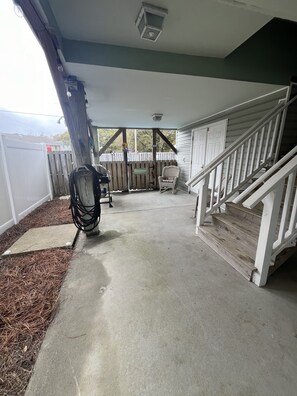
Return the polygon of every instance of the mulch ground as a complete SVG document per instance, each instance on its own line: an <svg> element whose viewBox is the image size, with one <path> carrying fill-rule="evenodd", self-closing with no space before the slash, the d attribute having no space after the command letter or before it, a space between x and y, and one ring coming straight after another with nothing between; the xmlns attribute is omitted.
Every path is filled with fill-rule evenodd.
<svg viewBox="0 0 297 396"><path fill-rule="evenodd" d="M0 395L7 396L15 396L24 395L27 386L41 345L48 327L55 314L58 304L59 292L64 278L67 271L72 254L72 249L52 249L22 255L7 257L0 261ZM12 227L0 236L0 255L6 250L22 235L30 228L63 224L72 222L68 200L53 200L42 205L16 225Z"/></svg>

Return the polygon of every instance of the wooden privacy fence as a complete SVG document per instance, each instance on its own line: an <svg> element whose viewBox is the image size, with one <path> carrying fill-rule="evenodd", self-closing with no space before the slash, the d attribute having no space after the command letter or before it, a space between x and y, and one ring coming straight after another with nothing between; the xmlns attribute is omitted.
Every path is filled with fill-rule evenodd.
<svg viewBox="0 0 297 396"><path fill-rule="evenodd" d="M111 191L144 190L158 188L158 178L162 173L163 166L175 165L177 164L175 160L162 160L157 162L149 161L134 161L128 162L127 169L124 161L113 161L101 162L101 165L105 167L110 174L111 179L110 188ZM72 152L67 152L54 152L48 153L49 166L53 189L55 196L69 195L69 175L75 166Z"/></svg>

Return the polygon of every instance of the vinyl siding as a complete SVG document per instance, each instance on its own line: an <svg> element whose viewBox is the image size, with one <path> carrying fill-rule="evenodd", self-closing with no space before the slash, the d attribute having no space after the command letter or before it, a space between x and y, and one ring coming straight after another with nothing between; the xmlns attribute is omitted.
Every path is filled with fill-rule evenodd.
<svg viewBox="0 0 297 396"><path fill-rule="evenodd" d="M279 100L285 98L287 93L287 89L283 89L270 95L245 103L234 108L209 117L206 119L196 122L185 128L180 129L177 133L177 148L178 152L177 159L178 165L181 170L181 175L179 179L178 186L179 188L187 191L188 189L185 183L190 177L191 142L191 133L192 129L205 126L223 120L228 119L227 127L225 149L229 146L258 121L278 104Z"/></svg>
<svg viewBox="0 0 297 396"><path fill-rule="evenodd" d="M179 188L185 191L189 191L185 183L189 178L189 172L191 153L191 130L181 132L177 131L177 137L176 146L178 151L177 156L177 162L180 169L180 175L178 181L178 188Z"/></svg>

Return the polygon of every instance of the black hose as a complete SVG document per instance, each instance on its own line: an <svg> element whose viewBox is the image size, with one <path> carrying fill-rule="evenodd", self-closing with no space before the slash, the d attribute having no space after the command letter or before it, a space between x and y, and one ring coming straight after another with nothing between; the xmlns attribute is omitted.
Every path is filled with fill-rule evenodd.
<svg viewBox="0 0 297 396"><path fill-rule="evenodd" d="M79 230L88 232L94 230L100 221L101 211L100 201L101 193L99 178L99 174L94 167L88 165L84 165L77 168L72 171L69 177L70 199L70 207L74 224ZM90 206L84 205L81 200L77 183L77 177L80 172L88 172L92 175L93 189L94 201L94 205Z"/></svg>

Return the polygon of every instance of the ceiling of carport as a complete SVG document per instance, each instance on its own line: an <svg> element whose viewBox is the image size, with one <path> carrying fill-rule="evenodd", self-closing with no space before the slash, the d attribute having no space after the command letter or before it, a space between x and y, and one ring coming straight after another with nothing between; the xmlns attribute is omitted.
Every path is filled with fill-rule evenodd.
<svg viewBox="0 0 297 396"><path fill-rule="evenodd" d="M142 127L178 128L203 117L243 102L268 93L281 87L276 85L253 83L193 76L188 76L113 68L75 64L68 64L69 72L83 79L89 104L87 111L94 125L105 127L129 127L133 128ZM152 121L152 113L164 113L163 121L159 122Z"/></svg>
<svg viewBox="0 0 297 396"><path fill-rule="evenodd" d="M157 42L153 43L140 38L135 22L142 3L140 0L88 0L87 2L79 0L48 0L54 14L62 35L65 38L82 41L102 43L186 54L216 57L225 57L269 21L272 17L250 11L243 10L237 7L228 7L214 0L188 0L184 1L178 0L150 0L149 3L169 9L165 20L163 32Z"/></svg>

